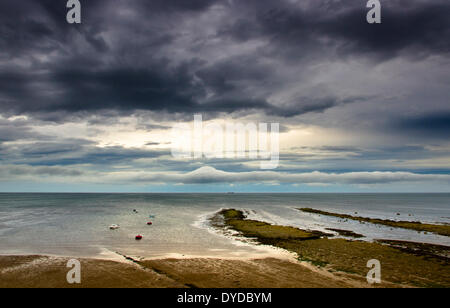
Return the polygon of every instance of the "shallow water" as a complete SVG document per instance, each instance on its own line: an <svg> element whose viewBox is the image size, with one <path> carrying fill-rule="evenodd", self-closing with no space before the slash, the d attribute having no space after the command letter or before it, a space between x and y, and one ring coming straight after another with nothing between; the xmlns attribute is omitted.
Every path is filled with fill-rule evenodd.
<svg viewBox="0 0 450 308"><path fill-rule="evenodd" d="M208 227L207 216L223 208L234 208L250 210L250 217L268 222L318 230L328 228L349 229L366 236L365 240L381 238L427 242L450 246L450 238L431 234L426 235L413 231L359 223L299 212L294 208L309 207L340 213L353 214L357 211L359 216L443 223L450 223L450 194L0 194L0 254L43 254L92 257L107 256L107 252L116 252L127 255L147 257L161 257L172 255L230 257L264 256L274 252L269 249L250 245L227 238ZM111 224L118 224L121 228L115 231L108 230ZM139 233L145 238L139 242L133 239ZM153 226L147 226L148 221L154 222ZM156 215L151 220L148 215ZM134 214L133 209L139 210Z"/></svg>

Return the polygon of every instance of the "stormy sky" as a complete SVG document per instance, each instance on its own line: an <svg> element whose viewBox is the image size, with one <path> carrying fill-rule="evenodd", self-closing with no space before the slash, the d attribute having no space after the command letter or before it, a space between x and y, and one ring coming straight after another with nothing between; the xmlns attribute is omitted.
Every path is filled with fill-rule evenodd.
<svg viewBox="0 0 450 308"><path fill-rule="evenodd" d="M66 0L1 0L0 5L0 191L91 192L271 192L450 192L450 2L446 0L382 0L382 24L367 24L366 0L82 0L82 25L67 24ZM178 159L171 156L170 130L175 123L192 123L195 114L201 114L206 123L280 123L280 162L277 170L261 171L253 159Z"/></svg>

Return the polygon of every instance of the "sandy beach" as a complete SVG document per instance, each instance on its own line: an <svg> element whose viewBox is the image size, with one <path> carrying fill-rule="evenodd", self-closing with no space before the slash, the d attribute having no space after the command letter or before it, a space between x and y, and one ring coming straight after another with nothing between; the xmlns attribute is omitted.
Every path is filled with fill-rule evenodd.
<svg viewBox="0 0 450 308"><path fill-rule="evenodd" d="M105 248L96 256L81 256L37 254L6 254L0 257L0 288L371 288L376 287L399 288L411 288L450 287L450 250L448 246L426 243L381 239L372 241L362 240L362 236L352 230L330 229L322 231L270 223L252 219L251 212L224 208L208 218L211 229L222 236L216 236L217 244L235 242L238 253L230 255L230 251L217 249L212 256L206 248L203 254L168 253L151 257L130 253L123 253ZM369 271L366 263L373 258L380 261L382 274L381 284L369 284L366 276ZM71 284L67 281L68 261L74 258L82 264L80 270L81 284ZM414 221L413 228L426 228L448 234L449 225L425 225ZM410 227L410 223L378 220L380 224L388 223L398 228ZM136 244L150 251L154 248L145 242L132 240ZM363 219L349 216L345 219ZM241 250L243 244L248 250ZM325 215L336 215L330 212Z"/></svg>
<svg viewBox="0 0 450 308"><path fill-rule="evenodd" d="M369 243L356 240L330 239L317 233L284 226L276 226L246 219L242 212L231 210L224 210L214 218L216 225L221 215L225 218L221 223L223 227L233 228L241 233L237 236L252 238L257 246L262 244L273 252L270 257L258 258L220 258L183 256L160 258L141 258L111 253L108 260L99 258L77 258L80 263L81 284L69 284L66 277L71 268L66 267L70 257L42 256L0 256L0 288L368 288L377 287L398 288L421 287L450 287L450 275L448 254L448 247L404 242ZM369 284L365 276L367 272L366 261L374 256L381 260L383 267L383 281L379 284Z"/></svg>
<svg viewBox="0 0 450 308"><path fill-rule="evenodd" d="M69 258L41 256L2 256L0 260L0 288L148 288L330 288L369 287L363 280L333 274L293 260L268 258L264 259L244 260L210 259L168 259L143 261L138 264L131 261L120 262L92 259L81 259L82 280L80 284L69 284L65 278L69 270L66 266Z"/></svg>

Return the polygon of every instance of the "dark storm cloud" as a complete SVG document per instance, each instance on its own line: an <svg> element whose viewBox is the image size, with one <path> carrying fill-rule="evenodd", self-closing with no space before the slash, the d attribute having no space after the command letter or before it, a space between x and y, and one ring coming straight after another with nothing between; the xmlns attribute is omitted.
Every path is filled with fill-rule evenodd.
<svg viewBox="0 0 450 308"><path fill-rule="evenodd" d="M79 150L88 145L94 145L95 143L87 140L77 139L70 139L60 142L37 142L16 146L17 154L20 154L27 158L40 157L47 157L51 155L58 155L70 153L74 153Z"/></svg>
<svg viewBox="0 0 450 308"><path fill-rule="evenodd" d="M431 1L417 6L412 5L411 7L405 2L399 2L402 4L397 7L387 7L383 12L383 22L379 26L375 26L365 23L355 27L356 21L360 19L361 13L357 10L338 16L342 21L332 20L328 23L324 24L324 30L331 36L341 37L350 44L342 47L342 52L362 52L390 58L410 47L410 52L419 56L428 56L434 54L450 54L450 20L448 17L450 13L450 2Z"/></svg>
<svg viewBox="0 0 450 308"><path fill-rule="evenodd" d="M167 155L170 155L170 151L164 150L153 150L133 148L126 148L118 146L103 147L99 147L93 142L87 140L77 139L69 139L56 142L35 142L20 144L16 144L0 148L0 161L4 164L27 164L35 166L52 166L57 165L61 166L80 165L109 165L113 167L117 164L131 164L138 159L143 159L156 158Z"/></svg>
<svg viewBox="0 0 450 308"><path fill-rule="evenodd" d="M399 120L393 125L395 129L405 132L413 133L419 135L432 138L447 139L447 141L450 137L450 112L444 112L422 115Z"/></svg>
<svg viewBox="0 0 450 308"><path fill-rule="evenodd" d="M231 24L225 32L239 40L247 40L258 36L270 39L276 48L274 52L290 58L309 56L313 52L321 48L336 50L341 57L365 54L384 60L395 56L404 51L416 56L426 56L434 54L450 54L450 3L446 1L433 1L429 2L413 1L382 1L382 23L378 25L368 24L365 19L368 10L362 2L351 2L337 1L330 5L329 1L317 1L317 6L305 10L288 7L282 7L273 6L262 11L253 19L241 19Z"/></svg>
<svg viewBox="0 0 450 308"><path fill-rule="evenodd" d="M158 65L153 69L131 70L125 69L98 71L81 71L76 69L57 71L53 72L54 76L35 76L41 80L28 80L25 75L6 73L0 75L0 79L8 80L0 86L6 98L2 105L4 111L11 112L41 114L41 119L57 121L59 116L73 113L106 110L115 110L124 114L129 113L134 110L143 110L192 113L199 112L207 112L211 113L224 112L231 113L236 111L251 110L260 110L272 115L290 117L310 112L320 112L336 106L358 101L366 98L351 97L342 99L333 97L313 99L306 97L301 97L282 107L271 104L262 98L228 97L230 95L220 95L203 103L198 103L204 95L204 88L197 85L190 78L184 67L180 67L173 71L165 70L163 66ZM47 93L39 93L43 95L39 98L32 88L37 88L46 83L58 88L61 95L47 97ZM20 104L13 99L20 99Z"/></svg>
<svg viewBox="0 0 450 308"><path fill-rule="evenodd" d="M44 52L48 53L57 51L68 52L72 44L71 40L77 35L81 36L89 43L100 51L106 51L106 46L103 40L97 37L98 31L102 30L101 23L96 22L94 17L90 26L82 27L74 27L69 25L66 21L65 17L67 13L66 5L67 1L63 0L42 0L34 1L32 0L14 1L7 0L0 3L0 14L1 18L0 29L0 45L2 52L2 56L6 55L10 58L16 58L20 56L33 56L34 53L39 53ZM101 12L101 6L107 2L101 1L83 1L83 7L86 8L86 12ZM67 49L63 48L65 44Z"/></svg>
<svg viewBox="0 0 450 308"><path fill-rule="evenodd" d="M172 71L161 65L156 65L151 69L134 70L126 69L120 69L90 72L73 70L59 71L52 77L55 84L59 84L61 89L65 89L68 99L61 105L57 104L48 106L48 108L60 108L64 110L74 112L86 110L113 109L131 110L136 109L147 109L155 111L164 110L175 110L192 109L195 105L195 97L202 94L202 89L194 85L182 66Z"/></svg>
<svg viewBox="0 0 450 308"><path fill-rule="evenodd" d="M78 157L62 158L55 161L44 161L37 164L56 165L67 165L82 164L105 165L115 166L113 164L124 163L132 163L135 159L152 158L156 158L165 155L170 155L170 151L162 150L151 150L133 149L129 149L117 146L118 147L94 148L89 149L84 153L83 153Z"/></svg>
<svg viewBox="0 0 450 308"><path fill-rule="evenodd" d="M23 121L19 120L12 121L0 119L0 143L5 142L24 140L32 140L38 138L45 139L49 137L38 133L34 132L27 121Z"/></svg>
<svg viewBox="0 0 450 308"><path fill-rule="evenodd" d="M6 166L2 165L0 168L0 180L10 179L11 177L30 176L40 176L38 177L47 176L54 176L73 177L83 175L84 173L83 171L70 169L62 167L52 166L44 166L32 167L25 165L12 165Z"/></svg>
<svg viewBox="0 0 450 308"><path fill-rule="evenodd" d="M45 120L69 122L74 115L98 114L115 111L119 114L131 114L138 110L174 113L188 113L203 112L212 114L254 111L284 117L290 117L312 112L320 112L352 102L364 101L366 97L355 95L333 95L311 96L299 94L281 103L269 97L280 91L285 83L294 82L292 77L276 76L277 61L287 62L300 61L298 65L310 66L309 60L324 57L331 59L347 58L352 55L367 56L384 60L408 51L422 57L433 54L447 55L449 51L449 23L450 5L444 1L429 3L417 1L383 3L383 24L375 26L365 23L365 3L317 1L302 5L289 1L215 1L207 0L185 1L83 1L83 25L68 25L65 20L66 1L16 1L4 0L0 5L0 112L7 114L30 114ZM253 40L264 44L258 51L236 56L219 56L222 49L235 45L238 49ZM222 13L222 18L198 18L203 14L215 10ZM188 32L184 24L197 24L202 31ZM211 40L216 42L212 53L208 51ZM305 82L305 77L299 76L299 82Z"/></svg>
<svg viewBox="0 0 450 308"><path fill-rule="evenodd" d="M167 12L171 13L176 12L189 12L202 11L219 2L218 0L188 0L190 1L182 0L173 0L169 1L163 0L153 0L151 1L139 1L138 6L144 9L153 11L162 12Z"/></svg>
<svg viewBox="0 0 450 308"><path fill-rule="evenodd" d="M291 105L287 107L281 108L273 108L272 112L276 115L284 117L291 117L308 113L313 112L323 112L331 108L357 102L362 101L369 99L369 97L348 97L343 99L335 97L315 98L302 97L293 101Z"/></svg>

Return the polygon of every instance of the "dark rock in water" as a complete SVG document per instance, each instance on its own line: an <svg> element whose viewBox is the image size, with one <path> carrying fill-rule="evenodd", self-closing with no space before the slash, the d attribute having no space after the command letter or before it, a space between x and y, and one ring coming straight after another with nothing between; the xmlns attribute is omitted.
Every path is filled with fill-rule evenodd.
<svg viewBox="0 0 450 308"><path fill-rule="evenodd" d="M396 240L377 239L376 242L384 244L401 250L405 252L412 253L412 254L420 256L436 258L446 262L448 264L450 257L450 247L441 245L433 244L412 242Z"/></svg>
<svg viewBox="0 0 450 308"><path fill-rule="evenodd" d="M364 224L364 222L392 227L399 228L415 230L420 232L425 231L430 233L434 233L445 236L450 236L450 225L445 224L441 223L438 224L422 223L418 221L403 221L387 220L372 218L352 216L344 214L332 213L314 209L308 208L301 208L297 209L303 212L336 217L341 218L341 219L346 218L358 221L362 224ZM400 215L400 213L397 214Z"/></svg>
<svg viewBox="0 0 450 308"><path fill-rule="evenodd" d="M356 233L350 230L346 230L336 229L329 228L325 229L331 231L336 232L340 235L343 236L356 238L360 238L364 237L364 235Z"/></svg>

